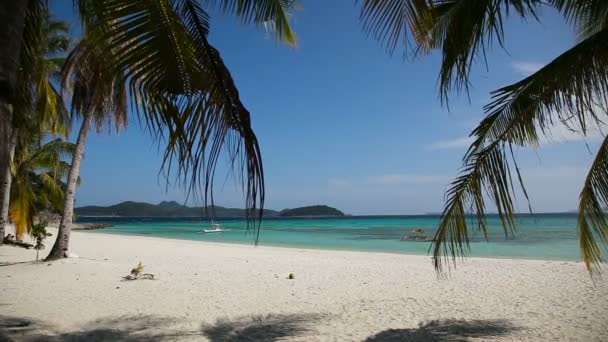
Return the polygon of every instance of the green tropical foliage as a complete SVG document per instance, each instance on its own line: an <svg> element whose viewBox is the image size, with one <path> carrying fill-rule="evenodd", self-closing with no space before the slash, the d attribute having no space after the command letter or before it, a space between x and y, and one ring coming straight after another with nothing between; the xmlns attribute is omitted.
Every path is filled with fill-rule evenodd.
<svg viewBox="0 0 608 342"><path fill-rule="evenodd" d="M48 233L46 229L48 223L45 221L41 221L33 225L31 232L32 237L36 240L36 244L33 246L36 251L36 262L39 257L39 251L45 248L44 241L47 237L52 236L52 234Z"/></svg>
<svg viewBox="0 0 608 342"><path fill-rule="evenodd" d="M488 198L497 208L506 234L515 229L514 188L519 185L527 199L527 195L513 151L513 148L539 144L539 139L561 125L582 135L603 124L608 106L608 2L603 0L385 0L364 0L362 6L361 17L365 30L384 43L393 52L401 42L414 56L439 50L442 56L439 84L441 98L447 101L449 93L469 90L471 66L479 59L485 59L485 54L494 42L503 48L506 38L502 25L509 15L531 20L538 20L542 6L551 6L560 11L568 22L576 28L578 36L574 46L525 79L492 92L492 102L484 107L486 117L471 134L475 139L465 157L461 173L446 193L446 205L433 248L435 267L441 271L448 255L454 260L467 254L470 224L466 215L475 215L477 228L485 233L487 229L485 215ZM602 207L608 206L608 144L605 140L597 153L580 195L578 228L582 255L589 272L598 271L603 260L601 243L605 248L608 242L608 227Z"/></svg>
<svg viewBox="0 0 608 342"><path fill-rule="evenodd" d="M55 85L59 82L61 69L64 61L63 56L70 46L69 28L66 23L53 20L43 1L29 1L23 37L29 43L22 46L15 98L13 127L17 129L17 136L25 135L29 132L47 132L55 135L60 134L67 137L70 124L70 119L60 95Z"/></svg>
<svg viewBox="0 0 608 342"><path fill-rule="evenodd" d="M42 210L61 211L63 207L64 192L65 184L61 181L66 178L70 166L65 160L71 158L74 151L74 144L58 139L53 140L43 145L38 145L40 140L35 139L29 144L18 145L13 164L13 181L11 189L10 206L10 217L15 226L16 237L21 240L24 235L31 232L36 215Z"/></svg>
<svg viewBox="0 0 608 342"><path fill-rule="evenodd" d="M68 49L70 42L68 35L69 28L65 23L52 20L47 8L42 1L29 1L28 5L23 36L30 44L22 45L19 72L17 77L13 128L17 138L14 156L11 165L12 184L9 203L9 214L16 228L16 235L19 239L32 230L35 215L41 210L52 208L56 210L60 208L63 195L61 179L65 174L67 164L62 159L70 156L72 145L59 139L51 141L45 144L41 142L47 134L60 134L66 136L69 130L70 121L60 95L55 86L59 78L63 60L60 56Z"/></svg>

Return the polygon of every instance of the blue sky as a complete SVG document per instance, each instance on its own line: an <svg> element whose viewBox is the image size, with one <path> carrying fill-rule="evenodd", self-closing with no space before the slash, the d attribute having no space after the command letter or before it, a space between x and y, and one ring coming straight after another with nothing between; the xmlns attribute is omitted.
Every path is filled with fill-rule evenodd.
<svg viewBox="0 0 608 342"><path fill-rule="evenodd" d="M362 33L355 1L303 1L302 9L296 12L293 22L300 43L295 49L279 44L262 30L241 23L232 16L212 13L210 40L220 50L236 81L243 101L252 114L252 121L262 148L267 188L266 207L276 209L315 204L327 204L352 214L412 214L441 211L445 189L456 175L469 142L467 136L483 116L482 106L488 102L490 91L520 79L554 58L573 44L575 39L572 29L554 12L546 9L541 18L542 24L512 18L505 24L507 53L496 45L488 55L488 69L481 62L473 69L470 102L465 95L451 94L449 111L439 102L436 82L440 58L435 54L412 61L388 55L379 43ZM117 133L90 134L81 174L83 182L77 193L77 206L95 204L106 205L128 200L156 203L165 200L185 201L183 192L171 186L167 192L164 181L158 178L160 159L158 148L133 116L127 130ZM585 141L559 128L552 140L544 142L539 149L517 151L535 212L572 210L576 208L578 196L585 174L597 147L597 137L590 137ZM242 208L245 199L239 189L230 180L216 184L216 204ZM73 21L71 1L55 1L52 8L59 17ZM528 205L519 200L519 208L524 212Z"/></svg>

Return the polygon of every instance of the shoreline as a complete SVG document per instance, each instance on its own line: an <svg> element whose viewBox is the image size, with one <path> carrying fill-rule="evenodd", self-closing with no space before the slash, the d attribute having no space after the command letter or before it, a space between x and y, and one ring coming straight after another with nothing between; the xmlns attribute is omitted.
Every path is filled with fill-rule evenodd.
<svg viewBox="0 0 608 342"><path fill-rule="evenodd" d="M390 251L360 250L347 248L341 249L305 247L297 246L279 245L260 243L254 246L254 242L249 243L245 243L225 241L213 241L190 239L175 237L162 237L150 235L138 234L127 234L112 232L102 232L106 228L113 228L111 227L104 228L84 229L75 229L75 231L87 233L87 231L94 231L95 234L103 234L130 237L152 239L160 239L184 241L189 241L199 243L215 245L245 246L271 248L319 251L342 252L365 253L395 255L400 255L424 257L432 260L432 255L426 254L404 253ZM515 258L507 256L468 256L463 259L457 258L457 266L467 260L472 259L507 260L518 261L522 260L537 261L570 262L584 264L582 260L562 259L540 258L531 258L525 257L519 258ZM407 243L415 243L413 242L404 242Z"/></svg>
<svg viewBox="0 0 608 342"><path fill-rule="evenodd" d="M17 340L60 340L68 338L99 341L122 340L220 341L231 340L348 341L437 340L449 333L456 340L534 341L539 340L598 341L608 340L608 282L601 278L594 284L581 263L572 262L508 259L467 258L445 277L438 277L427 256L371 252L337 251L258 246L113 234L92 234L75 230L72 236L72 251L80 257L32 264L36 251L1 246L2 264L0 268L2 319L26 324L25 328L13 327L19 324L0 326L0 335ZM141 261L145 267L144 272L154 274L155 280L125 281L121 278ZM53 241L50 237L41 255L46 255ZM287 279L292 272L296 279Z"/></svg>

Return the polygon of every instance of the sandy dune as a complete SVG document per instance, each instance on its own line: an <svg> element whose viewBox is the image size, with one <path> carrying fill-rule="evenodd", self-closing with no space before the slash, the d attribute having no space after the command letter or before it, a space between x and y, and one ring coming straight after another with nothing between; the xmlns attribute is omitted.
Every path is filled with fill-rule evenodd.
<svg viewBox="0 0 608 342"><path fill-rule="evenodd" d="M457 268L449 279L438 279L428 257L386 254L274 248L74 232L73 251L81 257L50 263L32 263L36 251L0 246L0 340L139 341L460 341L464 340L529 341L608 341L608 280L604 278L593 284L581 263L517 260L471 259ZM157 280L120 281L140 260L146 267L145 271L157 275ZM295 280L286 279L290 272L295 274Z"/></svg>

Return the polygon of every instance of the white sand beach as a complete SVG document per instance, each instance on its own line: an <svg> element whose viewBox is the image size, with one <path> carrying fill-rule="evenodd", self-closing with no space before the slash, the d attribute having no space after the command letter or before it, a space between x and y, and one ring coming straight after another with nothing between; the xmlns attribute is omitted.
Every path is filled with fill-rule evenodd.
<svg viewBox="0 0 608 342"><path fill-rule="evenodd" d="M0 247L0 341L59 340L82 341L459 341L608 341L608 281L604 278L593 284L582 263L522 260L470 259L463 263L446 279L438 279L429 257L374 253L310 250L234 245L80 232L73 232L72 249L80 258L34 264L35 251L6 246ZM157 280L121 281L140 260L146 266L145 272L156 274ZM290 273L295 273L295 280L287 279Z"/></svg>

